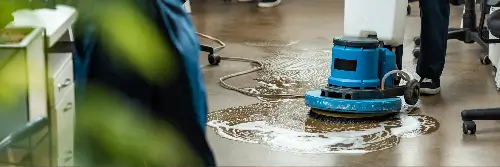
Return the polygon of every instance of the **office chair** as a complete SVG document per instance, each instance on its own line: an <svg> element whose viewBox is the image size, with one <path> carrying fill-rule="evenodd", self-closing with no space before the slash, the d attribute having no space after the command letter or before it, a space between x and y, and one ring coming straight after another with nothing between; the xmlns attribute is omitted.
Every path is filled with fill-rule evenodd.
<svg viewBox="0 0 500 167"><path fill-rule="evenodd" d="M500 7L500 0L484 0L480 2L481 6L481 12L479 25L476 24L476 18L475 7L476 3L475 0L467 0L453 4L454 5L460 5L460 3L466 4L463 17L463 28L450 28L448 34L448 39L456 39L468 43L479 43L483 48L488 49L488 44L493 43L500 43L500 39L493 39L489 39L489 31L491 31L492 35L498 38L500 38L500 11L496 11L490 14L487 23L488 28L484 27L486 13L487 15L492 7ZM476 130L476 125L474 120L500 120L500 108L486 108L484 109L475 109L463 110L461 113L463 124L462 128L464 134L475 134ZM491 62L487 56L481 57L481 63L486 64L490 64Z"/></svg>

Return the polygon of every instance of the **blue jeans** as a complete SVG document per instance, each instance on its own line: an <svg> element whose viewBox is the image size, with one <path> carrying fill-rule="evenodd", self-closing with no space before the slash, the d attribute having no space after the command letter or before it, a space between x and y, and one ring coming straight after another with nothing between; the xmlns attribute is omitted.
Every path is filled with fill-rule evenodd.
<svg viewBox="0 0 500 167"><path fill-rule="evenodd" d="M439 79L441 75L444 68L447 45L448 28L449 24L450 10L449 0L421 0L419 1L421 13L421 42L420 49L421 47L421 52L418 59L417 69L417 73L420 77L424 78L435 79Z"/></svg>

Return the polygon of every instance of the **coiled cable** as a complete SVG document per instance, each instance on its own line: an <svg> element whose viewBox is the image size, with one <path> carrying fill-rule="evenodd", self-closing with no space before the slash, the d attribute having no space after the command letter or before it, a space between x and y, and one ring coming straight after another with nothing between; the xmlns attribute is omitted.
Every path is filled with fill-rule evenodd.
<svg viewBox="0 0 500 167"><path fill-rule="evenodd" d="M237 61L242 62L248 62L256 65L256 67L251 68L251 69L231 74L219 78L219 84L224 88L238 92L249 96L258 97L266 97L270 98L274 97L289 98L303 98L306 96L302 94L271 94L257 93L253 92L250 90L239 88L231 85L225 82L228 79L248 74L259 71L263 69L264 65L261 61L253 59L237 57L222 57L221 55L221 60ZM200 33L196 32L198 36L211 40L218 43L221 46L215 47L214 48L214 53L219 51L225 48L226 47L225 43L216 38Z"/></svg>

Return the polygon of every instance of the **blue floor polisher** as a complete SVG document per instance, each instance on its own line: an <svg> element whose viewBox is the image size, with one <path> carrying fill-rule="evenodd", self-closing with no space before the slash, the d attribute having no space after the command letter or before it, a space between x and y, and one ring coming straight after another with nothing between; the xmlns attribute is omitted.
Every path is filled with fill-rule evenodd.
<svg viewBox="0 0 500 167"><path fill-rule="evenodd" d="M325 88L306 92L305 99L305 104L311 108L311 112L332 117L355 118L375 117L397 112L401 111L402 103L400 96L403 96L406 103L410 105L416 104L419 99L419 90L420 86L418 81L410 78L408 74L399 70L396 64L396 54L392 51L384 47L383 43L375 38L347 37L338 37L333 40L334 45L332 51L331 75L328 79L328 84ZM408 82L403 85L396 84L397 79L402 79Z"/></svg>

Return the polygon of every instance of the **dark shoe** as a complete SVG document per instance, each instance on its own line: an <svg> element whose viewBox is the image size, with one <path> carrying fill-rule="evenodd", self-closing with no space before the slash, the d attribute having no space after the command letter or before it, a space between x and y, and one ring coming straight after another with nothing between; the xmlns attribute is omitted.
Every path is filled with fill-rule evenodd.
<svg viewBox="0 0 500 167"><path fill-rule="evenodd" d="M277 6L281 3L282 0L260 0L260 2L258 4L259 7L264 8L269 8Z"/></svg>
<svg viewBox="0 0 500 167"><path fill-rule="evenodd" d="M420 94L427 95L435 95L440 93L440 80L438 79L434 79L422 78L420 81Z"/></svg>

